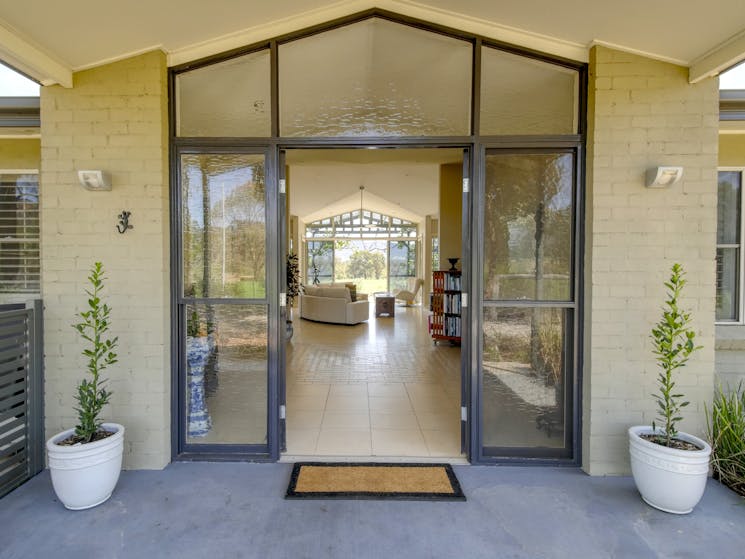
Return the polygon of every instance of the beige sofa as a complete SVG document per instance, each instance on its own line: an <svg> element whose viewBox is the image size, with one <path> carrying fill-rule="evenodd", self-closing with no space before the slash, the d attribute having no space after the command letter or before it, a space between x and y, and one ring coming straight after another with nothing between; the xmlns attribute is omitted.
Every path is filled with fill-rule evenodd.
<svg viewBox="0 0 745 559"><path fill-rule="evenodd" d="M304 293L300 297L300 317L306 319L321 322L344 324L357 324L369 319L369 305L366 294L357 294L356 301L352 303L350 290L343 286L307 286Z"/></svg>

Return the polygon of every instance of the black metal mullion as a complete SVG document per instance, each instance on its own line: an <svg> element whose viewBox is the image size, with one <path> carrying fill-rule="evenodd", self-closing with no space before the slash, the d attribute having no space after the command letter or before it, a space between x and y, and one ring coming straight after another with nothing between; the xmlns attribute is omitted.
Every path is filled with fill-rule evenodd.
<svg viewBox="0 0 745 559"><path fill-rule="evenodd" d="M269 454L273 460L279 460L279 377L281 345L284 341L284 330L281 323L282 316L279 302L281 285L279 276L281 268L279 260L281 254L280 216L278 204L281 198L279 194L278 153L276 149L267 150L265 162L266 210L266 266L265 275L267 283L265 291L268 302L268 343L267 376L266 381L268 385L267 418L267 438Z"/></svg>

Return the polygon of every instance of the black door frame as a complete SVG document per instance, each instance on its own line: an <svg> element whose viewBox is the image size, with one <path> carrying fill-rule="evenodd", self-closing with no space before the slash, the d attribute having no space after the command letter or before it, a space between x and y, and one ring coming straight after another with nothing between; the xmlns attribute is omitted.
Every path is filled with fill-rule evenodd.
<svg viewBox="0 0 745 559"><path fill-rule="evenodd" d="M527 141L523 138L485 138L478 144L475 155L474 171L476 175L473 202L472 230L473 234L471 248L475 256L472 260L473 281L471 287L473 294L471 324L472 332L481 332L484 304L483 297L484 209L486 156L488 152L525 153L535 153L559 151L573 152L574 156L573 197L574 209L573 223L572 284L573 304L564 306L573 310L572 343L567 355L566 374L572 378L567 388L569 395L566 429L570 432L571 444L567 447L570 457L554 457L543 454L537 448L535 452L521 450L518 454L500 456L484 454L482 420L483 414L482 369L483 341L482 336L473 336L470 353L475 363L471 389L472 414L471 445L471 462L475 464L505 464L528 465L579 466L581 462L581 444L582 430L581 415L582 391L581 382L583 363L584 270L582 263L585 248L583 231L584 219L585 153L583 136L578 135L573 137L535 138Z"/></svg>
<svg viewBox="0 0 745 559"><path fill-rule="evenodd" d="M469 460L474 463L520 462L509 458L488 458L480 456L479 435L480 400L478 380L481 314L482 263L480 259L480 233L483 223L476 193L484 189L482 166L485 147L575 146L578 151L578 194L577 219L583 224L583 205L587 100L587 64L549 55L489 38L379 9L372 9L174 67L169 70L169 105L171 204L171 361L172 365L171 416L171 455L173 460L190 459L228 459L275 460L279 458L281 440L279 371L284 332L279 299L284 263L277 261L283 247L277 226L280 219L277 168L280 150L302 148L403 148L448 147L469 149L471 172L468 197L469 227L464 227L463 252L463 282L469 296L463 323L469 339L462 339L462 368L469 373L463 391L470 403L465 415L471 426L467 443ZM241 453L232 445L209 452L188 453L180 444L179 409L184 390L180 382L183 359L180 334L184 326L179 315L180 273L180 185L178 181L178 154L192 150L196 153L218 150L243 150L247 149L266 149L267 226L273 225L267 244L267 302L269 315L268 432L264 453ZM361 21L369 18L378 18L467 41L473 45L471 84L471 126L469 135L449 137L280 137L278 45ZM578 74L577 134L563 135L482 136L480 131L481 53L487 47L575 70ZM266 137L179 137L176 132L177 114L175 97L176 79L179 74L261 50L269 50L270 56L271 133ZM582 277L581 256L585 253L581 234L578 239L575 267L579 282L573 393L574 455L571 463L579 465L581 436ZM539 460L556 465L556 460ZM465 254L471 262L466 266Z"/></svg>

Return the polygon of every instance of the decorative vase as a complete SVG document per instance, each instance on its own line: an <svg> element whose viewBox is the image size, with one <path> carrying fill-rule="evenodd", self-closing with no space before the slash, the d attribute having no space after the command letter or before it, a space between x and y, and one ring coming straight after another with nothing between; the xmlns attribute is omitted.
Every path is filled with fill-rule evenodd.
<svg viewBox="0 0 745 559"><path fill-rule="evenodd" d="M448 258L448 262L451 264L451 268L447 271L457 271L456 265L459 260L459 258Z"/></svg>
<svg viewBox="0 0 745 559"><path fill-rule="evenodd" d="M703 496L709 472L709 461L712 449L708 443L694 436L679 431L676 438L696 445L701 450L686 450L670 448L644 439L640 435L650 435L655 433L650 426L635 426L628 429L632 472L634 480L643 500L657 509L674 514L689 514ZM659 428L656 434L663 433Z"/></svg>
<svg viewBox="0 0 745 559"><path fill-rule="evenodd" d="M121 470L125 427L116 423L103 423L101 428L114 434L98 441L65 446L57 444L75 432L73 428L57 434L47 441L48 462L54 491L64 506L71 510L81 510L94 507L109 499L117 483Z"/></svg>
<svg viewBox="0 0 745 559"><path fill-rule="evenodd" d="M189 437L199 437L207 435L212 428L211 418L207 410L205 388L205 368L211 352L209 338L204 337L187 337L187 362L188 366L187 381L188 394L187 431Z"/></svg>

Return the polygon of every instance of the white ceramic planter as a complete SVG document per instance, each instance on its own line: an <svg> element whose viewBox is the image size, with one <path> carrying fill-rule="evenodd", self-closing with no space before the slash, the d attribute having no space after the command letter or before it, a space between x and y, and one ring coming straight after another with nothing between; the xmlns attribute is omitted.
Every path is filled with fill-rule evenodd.
<svg viewBox="0 0 745 559"><path fill-rule="evenodd" d="M635 483L644 501L654 507L663 511L678 514L689 514L703 495L709 471L709 463L711 451L710 445L701 439L678 431L678 438L696 445L703 450L692 451L675 449L653 443L644 439L640 435L653 433L651 426L635 426L628 429L632 472Z"/></svg>
<svg viewBox="0 0 745 559"><path fill-rule="evenodd" d="M60 446L55 442L66 439L75 429L68 430L54 436L47 441L48 463L55 492L65 507L72 510L80 510L90 508L105 502L111 495L120 475L122 461L124 434L125 430L122 425L114 423L103 423L103 429L116 433L104 439L90 443L70 446Z"/></svg>

